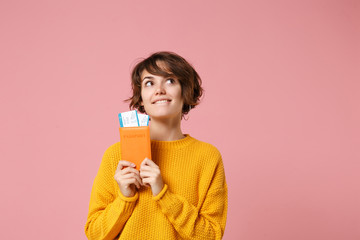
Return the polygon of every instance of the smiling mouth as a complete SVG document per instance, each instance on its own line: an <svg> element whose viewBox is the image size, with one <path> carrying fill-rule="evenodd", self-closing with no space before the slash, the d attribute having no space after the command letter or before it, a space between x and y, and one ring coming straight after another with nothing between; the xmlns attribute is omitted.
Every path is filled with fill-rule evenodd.
<svg viewBox="0 0 360 240"><path fill-rule="evenodd" d="M158 104L170 102L172 100L168 100L164 99L162 100L158 100L152 103L154 104Z"/></svg>

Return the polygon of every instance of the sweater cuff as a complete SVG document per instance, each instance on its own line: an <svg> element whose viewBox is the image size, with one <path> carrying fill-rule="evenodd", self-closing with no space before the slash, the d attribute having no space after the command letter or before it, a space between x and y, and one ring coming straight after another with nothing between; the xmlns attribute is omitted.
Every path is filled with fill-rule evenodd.
<svg viewBox="0 0 360 240"><path fill-rule="evenodd" d="M164 186L160 193L157 195L153 197L153 200L157 201L161 199L164 195L166 192L168 188L167 184L164 184Z"/></svg>
<svg viewBox="0 0 360 240"><path fill-rule="evenodd" d="M139 195L137 191L136 194L132 197L127 197L122 194L120 190L120 189L117 190L118 196L121 200L122 200L126 202L134 202L138 199Z"/></svg>

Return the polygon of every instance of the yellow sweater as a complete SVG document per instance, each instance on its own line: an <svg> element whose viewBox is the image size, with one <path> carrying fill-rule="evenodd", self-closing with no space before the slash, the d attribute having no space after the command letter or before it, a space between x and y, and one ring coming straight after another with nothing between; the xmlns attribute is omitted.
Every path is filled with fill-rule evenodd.
<svg viewBox="0 0 360 240"><path fill-rule="evenodd" d="M120 143L116 143L108 148L104 155L92 189L88 215L85 230L88 239L119 239L134 240L139 239L143 240L200 239L221 239L225 229L227 210L227 188L221 155L215 147L186 135L183 139L172 141L151 141L152 159L160 168L162 177L165 185L162 191L156 196L152 196L151 188L142 187L135 196L129 198L122 195L114 178L114 174L118 163L121 158Z"/></svg>

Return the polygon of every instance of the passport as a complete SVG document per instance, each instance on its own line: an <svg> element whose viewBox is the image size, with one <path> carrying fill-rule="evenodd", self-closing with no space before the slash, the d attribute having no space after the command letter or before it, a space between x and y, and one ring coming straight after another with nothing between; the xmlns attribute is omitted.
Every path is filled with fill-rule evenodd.
<svg viewBox="0 0 360 240"><path fill-rule="evenodd" d="M151 159L151 148L150 131L149 126L142 126L138 127L119 127L120 136L121 160L129 161L135 164L138 171L141 163L145 158Z"/></svg>

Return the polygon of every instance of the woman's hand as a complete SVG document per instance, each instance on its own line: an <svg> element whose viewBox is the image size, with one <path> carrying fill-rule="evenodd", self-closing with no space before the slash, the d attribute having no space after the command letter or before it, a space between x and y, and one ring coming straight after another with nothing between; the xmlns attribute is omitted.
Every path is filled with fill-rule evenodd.
<svg viewBox="0 0 360 240"><path fill-rule="evenodd" d="M135 169L135 164L132 163L124 160L120 160L117 167L114 177L119 186L121 193L126 197L132 197L134 196L136 192L136 188L138 189L141 187L142 183L140 176L139 171Z"/></svg>
<svg viewBox="0 0 360 240"><path fill-rule="evenodd" d="M151 160L147 158L145 158L145 160L141 163L140 168L140 176L142 179L142 183L146 186L151 186L151 188L153 195L154 196L158 195L161 191L163 189L164 185L160 171L159 167Z"/></svg>

